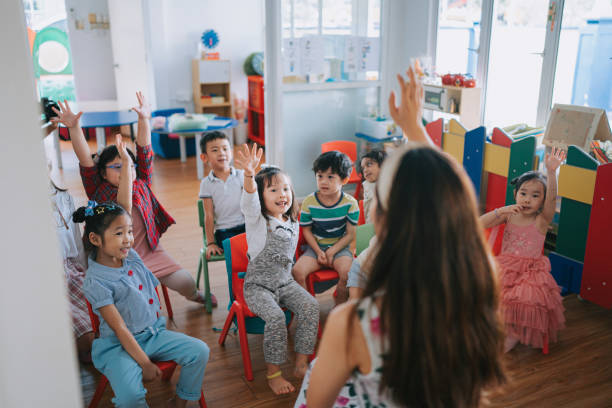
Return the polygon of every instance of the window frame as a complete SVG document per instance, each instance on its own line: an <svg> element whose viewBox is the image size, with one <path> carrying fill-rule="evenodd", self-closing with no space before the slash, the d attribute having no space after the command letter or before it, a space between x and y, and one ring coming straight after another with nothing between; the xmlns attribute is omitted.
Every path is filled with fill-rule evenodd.
<svg viewBox="0 0 612 408"><path fill-rule="evenodd" d="M564 7L564 0L549 0L548 9L555 8L555 15L551 20L550 16L546 23L546 33L544 47L539 54L542 58L542 65L535 126L544 127L552 108L554 85ZM482 90L481 94L480 117L481 123L484 123L490 56L490 51L493 21L496 4L496 0L482 0L480 27L479 47L475 50L478 56L476 78ZM434 65L436 56L440 0L433 0L435 13L435 27L433 44L435 45L432 54Z"/></svg>

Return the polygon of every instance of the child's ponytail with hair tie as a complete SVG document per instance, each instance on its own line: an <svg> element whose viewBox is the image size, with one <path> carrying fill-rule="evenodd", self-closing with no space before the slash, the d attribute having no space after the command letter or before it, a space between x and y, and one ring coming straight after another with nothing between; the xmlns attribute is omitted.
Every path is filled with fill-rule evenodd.
<svg viewBox="0 0 612 408"><path fill-rule="evenodd" d="M72 218L73 222L77 223L81 223L85 221L86 217L85 213L86 207L80 207L72 214Z"/></svg>
<svg viewBox="0 0 612 408"><path fill-rule="evenodd" d="M510 182L510 184L514 186L515 185L516 185L519 180L520 176L518 177L513 178Z"/></svg>

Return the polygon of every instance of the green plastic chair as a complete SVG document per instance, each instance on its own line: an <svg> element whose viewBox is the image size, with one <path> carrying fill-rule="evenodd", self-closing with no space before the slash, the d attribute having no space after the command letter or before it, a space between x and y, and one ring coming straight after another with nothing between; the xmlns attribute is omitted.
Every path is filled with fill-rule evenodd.
<svg viewBox="0 0 612 408"><path fill-rule="evenodd" d="M356 227L356 243L355 250L357 257L363 250L367 248L371 239L374 235L374 228L373 224L364 224Z"/></svg>
<svg viewBox="0 0 612 408"><path fill-rule="evenodd" d="M200 198L198 202L199 223L203 234L203 246L200 251L199 261L196 280L196 288L199 289L200 277L203 272L204 279L204 292L206 304L206 309L208 313L212 313L212 301L209 278L208 267L208 262L225 261L224 255L212 255L210 259L206 259L207 244L207 240L205 226L205 215L203 202Z"/></svg>

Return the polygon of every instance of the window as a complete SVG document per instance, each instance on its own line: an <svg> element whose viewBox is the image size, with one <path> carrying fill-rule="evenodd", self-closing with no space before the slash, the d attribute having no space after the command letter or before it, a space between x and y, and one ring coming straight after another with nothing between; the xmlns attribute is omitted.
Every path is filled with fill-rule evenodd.
<svg viewBox="0 0 612 408"><path fill-rule="evenodd" d="M554 85L553 103L570 104L605 109L608 113L612 112L612 0L601 1L591 0L565 0Z"/></svg>
<svg viewBox="0 0 612 408"><path fill-rule="evenodd" d="M481 0L441 0L439 10L436 58L436 71L441 74L450 73L466 73L476 77L476 71L478 54L476 51L479 45L481 12L482 7Z"/></svg>
<svg viewBox="0 0 612 408"><path fill-rule="evenodd" d="M282 9L284 83L305 83L377 80L379 76L380 54L380 22L381 0L283 0L281 5Z"/></svg>
<svg viewBox="0 0 612 408"><path fill-rule="evenodd" d="M484 80L477 84L484 92L483 119L488 127L522 123L530 125L544 126L553 103L560 103L602 108L612 115L612 16L612 0L439 0L436 64L436 73L466 73Z"/></svg>

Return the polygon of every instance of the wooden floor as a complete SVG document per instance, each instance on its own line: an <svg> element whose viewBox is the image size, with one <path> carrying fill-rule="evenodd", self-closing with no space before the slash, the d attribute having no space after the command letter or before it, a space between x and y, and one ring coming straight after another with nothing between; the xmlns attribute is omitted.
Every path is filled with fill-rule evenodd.
<svg viewBox="0 0 612 408"><path fill-rule="evenodd" d="M539 351L520 346L507 355L507 366L511 381L504 389L495 391L490 399L493 407L612 407L612 311L579 300L574 294L563 299L566 310L567 327L561 334L559 342L551 345L549 355L543 356ZM203 389L209 407L292 407L297 394L277 398L269 391L264 376L264 366L261 335L248 335L255 378L251 383L244 378L239 343L236 334L230 334L224 347L218 346L218 334L212 330L221 327L227 315L228 293L224 263L211 264L210 273L212 288L220 303L210 316L198 305L187 301L171 291L171 297L175 318L169 327L201 339L209 345L211 352L205 375ZM164 235L161 241L166 250L184 267L195 274L202 239L198 221L196 202L199 188L194 157L185 162L156 158L153 189L162 204L177 221ZM77 205L85 203L86 199L78 173L78 164L69 144L61 142L64 171L53 170L53 178L68 188L75 199ZM171 396L178 377L176 372L170 383L157 382L146 384L149 406L162 407ZM91 399L99 377L98 372L90 365L80 365L84 406ZM318 297L324 320L333 304L330 291ZM100 407L111 407L112 392L108 387ZM283 370L289 374L292 370L289 362ZM300 382L293 378L294 387L299 388ZM47 140L47 149L51 153L50 144Z"/></svg>

